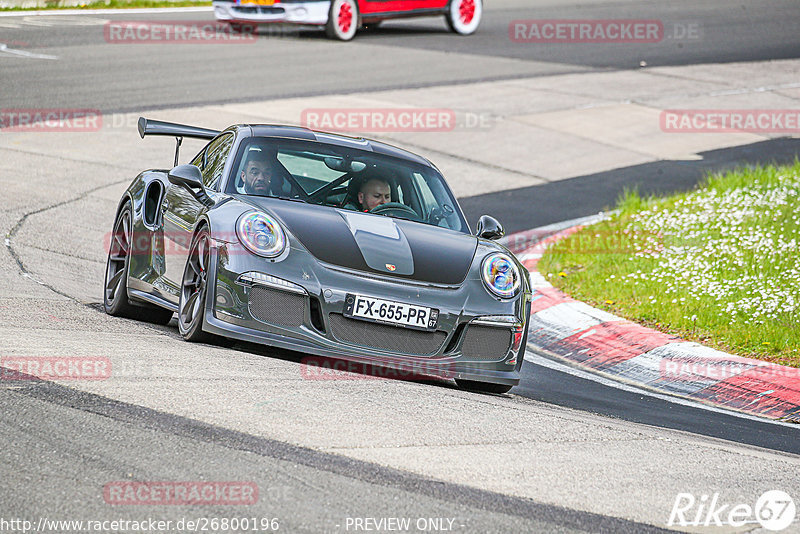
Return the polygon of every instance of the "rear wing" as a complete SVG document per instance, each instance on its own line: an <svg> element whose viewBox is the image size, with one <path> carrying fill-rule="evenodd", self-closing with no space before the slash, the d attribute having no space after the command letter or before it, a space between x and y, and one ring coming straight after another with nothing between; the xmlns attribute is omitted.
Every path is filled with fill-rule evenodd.
<svg viewBox="0 0 800 534"><path fill-rule="evenodd" d="M220 131L209 129L148 119L144 117L140 117L138 121L138 131L141 137L150 136L174 136L176 139L176 148L174 165L178 166L179 150L184 137L203 139L212 139L221 133Z"/></svg>

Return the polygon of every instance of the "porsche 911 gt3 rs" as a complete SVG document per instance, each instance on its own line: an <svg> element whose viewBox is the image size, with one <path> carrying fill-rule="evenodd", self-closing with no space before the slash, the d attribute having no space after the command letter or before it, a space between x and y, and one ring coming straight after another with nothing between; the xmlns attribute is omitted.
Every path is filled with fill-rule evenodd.
<svg viewBox="0 0 800 534"><path fill-rule="evenodd" d="M207 341L222 338L248 341L312 354L453 379L467 389L504 393L517 383L523 359L531 294L527 271L509 251L495 241L504 235L500 223L488 216L481 217L474 235L442 174L425 158L380 142L313 131L301 127L266 125L237 125L218 131L140 118L140 136L165 135L194 138L210 141L188 164L178 165L177 148L172 170L146 170L135 178L120 199L110 240L104 290L104 309L110 314L167 324L176 312L179 332L187 341ZM373 204L365 192L374 189L384 196Z"/></svg>

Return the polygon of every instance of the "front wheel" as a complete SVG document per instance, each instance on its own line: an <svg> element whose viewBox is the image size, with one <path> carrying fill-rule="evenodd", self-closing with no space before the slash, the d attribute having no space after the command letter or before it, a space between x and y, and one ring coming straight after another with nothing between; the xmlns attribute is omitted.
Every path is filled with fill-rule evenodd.
<svg viewBox="0 0 800 534"><path fill-rule="evenodd" d="M480 23L482 16L482 0L451 0L445 16L447 24L451 31L461 35L470 35L476 31Z"/></svg>
<svg viewBox="0 0 800 534"><path fill-rule="evenodd" d="M508 385L475 381L469 380L456 379L457 385L462 389L470 391L485 393L500 394L506 393L514 386Z"/></svg>
<svg viewBox="0 0 800 534"><path fill-rule="evenodd" d="M328 18L325 28L326 34L329 38L345 41L349 41L354 37L359 25L359 17L358 8L355 0L332 0L330 8Z"/></svg>
<svg viewBox="0 0 800 534"><path fill-rule="evenodd" d="M179 299L178 321L179 331L185 340L192 342L214 342L219 337L202 330L205 313L205 306L208 284L208 273L211 259L210 238L208 230L203 228L194 237L183 275Z"/></svg>

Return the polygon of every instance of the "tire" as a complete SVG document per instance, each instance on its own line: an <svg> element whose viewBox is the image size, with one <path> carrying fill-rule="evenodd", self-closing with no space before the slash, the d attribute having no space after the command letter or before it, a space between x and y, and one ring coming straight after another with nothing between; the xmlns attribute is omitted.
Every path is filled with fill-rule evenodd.
<svg viewBox="0 0 800 534"><path fill-rule="evenodd" d="M508 392L514 386L508 385L466 380L456 379L456 382L459 388L469 391L496 394L503 394Z"/></svg>
<svg viewBox="0 0 800 534"><path fill-rule="evenodd" d="M482 16L482 0L451 0L446 12L445 16L447 24L451 31L460 35L469 35L474 33L477 29L480 23Z"/></svg>
<svg viewBox="0 0 800 534"><path fill-rule="evenodd" d="M134 319L152 323L166 325L172 319L173 311L158 307L145 305L137 306L130 303L128 293L127 283L129 274L133 225L131 202L126 202L115 219L114 227L109 245L106 271L104 281L104 310L109 315Z"/></svg>
<svg viewBox="0 0 800 534"><path fill-rule="evenodd" d="M329 9L328 20L325 27L326 34L329 38L344 41L349 41L354 37L360 25L360 19L356 0L333 0Z"/></svg>
<svg viewBox="0 0 800 534"><path fill-rule="evenodd" d="M202 227L194 236L185 267L180 290L178 313L178 324L179 332L185 340L190 342L223 343L224 339L219 336L206 332L202 329L205 319L205 305L208 286L207 276L211 258L210 241L210 235L206 227Z"/></svg>

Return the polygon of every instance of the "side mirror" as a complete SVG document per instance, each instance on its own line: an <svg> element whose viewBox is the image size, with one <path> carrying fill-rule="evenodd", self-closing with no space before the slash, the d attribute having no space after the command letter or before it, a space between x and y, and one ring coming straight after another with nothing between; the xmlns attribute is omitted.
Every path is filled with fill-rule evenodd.
<svg viewBox="0 0 800 534"><path fill-rule="evenodd" d="M175 167L168 172L168 178L171 183L185 188L199 201L205 204L213 203L206 193L201 172L197 166L189 164L183 164Z"/></svg>
<svg viewBox="0 0 800 534"><path fill-rule="evenodd" d="M488 215L484 215L479 218L476 230L476 235L479 237L492 240L497 240L505 235L504 229L500 222Z"/></svg>

